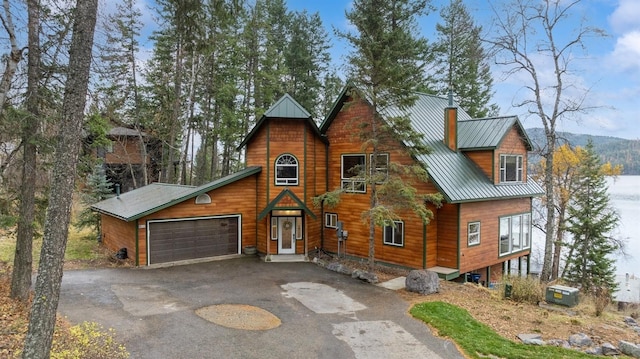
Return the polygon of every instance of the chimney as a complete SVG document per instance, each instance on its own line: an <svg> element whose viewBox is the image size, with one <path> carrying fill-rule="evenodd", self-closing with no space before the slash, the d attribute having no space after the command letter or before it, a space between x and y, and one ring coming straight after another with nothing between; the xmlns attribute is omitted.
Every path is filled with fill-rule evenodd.
<svg viewBox="0 0 640 359"><path fill-rule="evenodd" d="M119 200L120 196L120 184L115 184L116 195L116 199L117 197Z"/></svg>
<svg viewBox="0 0 640 359"><path fill-rule="evenodd" d="M445 108L444 135L444 143L453 151L457 151L457 108L453 104L453 93L450 88L449 95L449 102L448 107Z"/></svg>

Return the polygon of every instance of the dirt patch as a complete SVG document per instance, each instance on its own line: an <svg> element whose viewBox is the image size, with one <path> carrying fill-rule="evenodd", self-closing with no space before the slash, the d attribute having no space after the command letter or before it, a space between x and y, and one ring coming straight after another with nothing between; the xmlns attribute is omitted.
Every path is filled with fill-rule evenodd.
<svg viewBox="0 0 640 359"><path fill-rule="evenodd" d="M281 325L280 319L271 313L261 308L249 305L237 304L220 304L201 308L196 310L196 314L206 320L222 326L235 329L250 330L267 330L276 328Z"/></svg>

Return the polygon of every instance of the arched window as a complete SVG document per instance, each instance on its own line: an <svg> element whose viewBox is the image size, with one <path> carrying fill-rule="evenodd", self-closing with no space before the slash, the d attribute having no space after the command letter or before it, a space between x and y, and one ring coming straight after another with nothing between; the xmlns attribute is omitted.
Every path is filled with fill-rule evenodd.
<svg viewBox="0 0 640 359"><path fill-rule="evenodd" d="M195 200L195 204L209 204L211 203L211 199L209 195L205 193L197 196Z"/></svg>
<svg viewBox="0 0 640 359"><path fill-rule="evenodd" d="M276 161L275 178L275 185L298 185L298 163L297 159L293 156L289 154L283 154L278 157Z"/></svg>

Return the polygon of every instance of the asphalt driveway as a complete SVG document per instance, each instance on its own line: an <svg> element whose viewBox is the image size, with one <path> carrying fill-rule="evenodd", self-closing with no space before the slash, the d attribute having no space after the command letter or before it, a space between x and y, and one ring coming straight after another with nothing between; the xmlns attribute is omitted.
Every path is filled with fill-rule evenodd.
<svg viewBox="0 0 640 359"><path fill-rule="evenodd" d="M155 269L135 269L127 268L69 271L64 273L58 312L73 322L93 321L115 330L117 339L124 343L133 358L331 358L463 358L452 343L434 337L426 326L408 315L408 304L393 291L375 286L327 270L310 263L265 263L254 257L242 258ZM196 314L196 310L220 304L238 304L258 307L269 312L279 319L281 324L273 329L261 330L233 329L210 321Z"/></svg>

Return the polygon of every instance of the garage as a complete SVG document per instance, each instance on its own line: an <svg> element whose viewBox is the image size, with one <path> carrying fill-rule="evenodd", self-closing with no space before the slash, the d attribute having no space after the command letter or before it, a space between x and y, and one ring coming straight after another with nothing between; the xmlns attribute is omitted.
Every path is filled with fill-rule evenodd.
<svg viewBox="0 0 640 359"><path fill-rule="evenodd" d="M155 264L212 257L235 254L239 254L240 227L240 215L233 216L223 216L168 220L154 220L148 221L147 226L148 233L147 237L148 259L148 264Z"/></svg>

